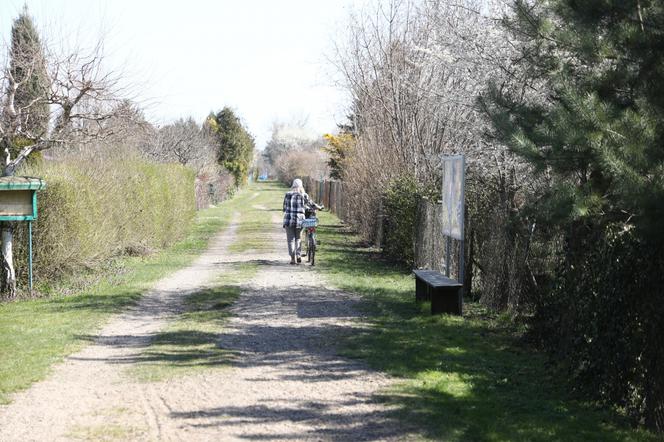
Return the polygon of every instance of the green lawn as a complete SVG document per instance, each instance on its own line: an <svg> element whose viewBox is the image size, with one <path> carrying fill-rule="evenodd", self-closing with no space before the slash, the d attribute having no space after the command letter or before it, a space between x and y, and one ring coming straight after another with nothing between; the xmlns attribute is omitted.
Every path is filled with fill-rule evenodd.
<svg viewBox="0 0 664 442"><path fill-rule="evenodd" d="M246 207L254 191L246 189L239 192L232 200L222 203L218 207L200 211L188 237L167 250L146 258L124 258L113 263L114 273L105 274L99 282L73 292L63 284L58 285L66 295L58 295L58 289L49 289L54 295L44 299L26 300L0 304L0 403L8 402L10 393L26 388L32 383L44 378L50 366L85 345L85 338L99 329L110 316L138 300L142 294L157 280L188 264L206 248L209 240L214 234L227 226L233 213L240 208Z"/></svg>
<svg viewBox="0 0 664 442"><path fill-rule="evenodd" d="M342 340L345 355L365 360L374 368L402 379L398 387L383 394L381 399L396 406L395 414L406 421L416 423L427 438L438 440L509 441L611 441L656 440L654 436L644 431L633 430L616 413L573 399L563 375L550 368L544 355L527 346L507 322L498 320L476 304L466 304L464 318L446 315L430 316L429 305L417 305L414 300L414 280L407 270L380 261L373 250L363 247L355 236L342 227L333 215L321 213L321 226L318 231L322 244L319 250L318 269L337 287L360 294L367 312L371 313L370 327Z"/></svg>

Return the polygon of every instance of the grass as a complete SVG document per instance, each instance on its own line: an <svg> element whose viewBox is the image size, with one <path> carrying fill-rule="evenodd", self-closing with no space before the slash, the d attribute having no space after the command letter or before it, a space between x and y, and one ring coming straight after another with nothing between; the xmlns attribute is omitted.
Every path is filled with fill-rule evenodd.
<svg viewBox="0 0 664 442"><path fill-rule="evenodd" d="M320 213L321 225L318 230L322 245L319 251L318 267L336 287L362 295L364 307L370 314L370 327L341 340L345 355L364 360L374 368L402 379L396 388L383 393L382 399L395 407L395 417L417 424L425 438L437 440L510 441L549 441L553 440L586 441L624 441L655 440L654 436L644 431L632 429L618 414L572 397L569 386L563 376L548 365L545 356L530 348L521 340L508 323L489 314L476 304L466 304L464 318L446 315L430 316L428 304L417 305L414 300L414 279L407 271L378 259L374 251L365 247L329 213Z"/></svg>
<svg viewBox="0 0 664 442"><path fill-rule="evenodd" d="M118 424L108 423L108 424L92 426L75 426L71 432L67 435L70 438L77 440L90 441L109 442L121 440L129 441L138 439L145 435L146 431L144 428L131 427L124 424Z"/></svg>
<svg viewBox="0 0 664 442"><path fill-rule="evenodd" d="M233 213L246 205L252 194L249 190L242 190L232 199L214 208L201 211L197 214L197 219L186 238L169 249L148 257L129 257L117 260L115 264L116 272L81 290L65 295L55 294L47 298L26 300L0 304L0 396L0 404L9 402L11 393L24 389L46 376L51 365L62 360L64 356L81 348L87 341L83 338L97 331L110 316L135 303L154 282L172 272L187 265L205 249L211 237L229 224Z"/></svg>

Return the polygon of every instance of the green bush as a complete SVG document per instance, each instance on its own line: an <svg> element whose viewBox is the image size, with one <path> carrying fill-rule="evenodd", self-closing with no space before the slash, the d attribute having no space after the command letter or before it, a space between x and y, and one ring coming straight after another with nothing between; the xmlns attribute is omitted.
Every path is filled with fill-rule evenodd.
<svg viewBox="0 0 664 442"><path fill-rule="evenodd" d="M415 178L409 175L403 175L391 181L383 196L383 228L384 232L383 251L384 255L390 259L412 266L414 262L414 243L418 203L421 198L431 196L426 187L419 184Z"/></svg>
<svg viewBox="0 0 664 442"><path fill-rule="evenodd" d="M577 244L574 253L567 252L552 283L552 290L540 299L533 322L533 330L541 342L564 362L577 386L599 398L618 405L637 421L642 420L651 428L664 424L664 328L664 304L661 299L664 286L664 262L661 249L637 236L634 230L625 230L623 225L618 224L588 235L581 244Z"/></svg>
<svg viewBox="0 0 664 442"><path fill-rule="evenodd" d="M130 254L143 254L165 247L182 238L195 215L194 172L180 165L151 163L139 158L130 156L126 159L46 162L28 167L22 174L41 177L47 182L47 188L38 193L38 219L33 225L34 276L36 281L47 282L83 269L92 268L114 256ZM17 222L15 232L15 258L19 284L24 287L27 276L27 224Z"/></svg>

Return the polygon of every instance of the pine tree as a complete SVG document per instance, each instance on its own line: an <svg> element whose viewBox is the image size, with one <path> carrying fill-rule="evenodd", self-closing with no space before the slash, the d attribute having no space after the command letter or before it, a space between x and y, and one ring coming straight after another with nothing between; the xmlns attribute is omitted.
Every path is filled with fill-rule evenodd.
<svg viewBox="0 0 664 442"><path fill-rule="evenodd" d="M15 98L15 107L21 114L21 132L30 137L37 137L46 133L49 122L49 106L46 100L49 83L47 69L41 41L32 19L26 5L20 15L14 20L11 32L11 42L9 70L16 83L20 84L16 91ZM19 145L22 140L16 140Z"/></svg>
<svg viewBox="0 0 664 442"><path fill-rule="evenodd" d="M517 19L506 23L516 34L530 38L523 51L523 62L528 63L532 74L542 79L547 98L538 102L522 102L515 96L493 91L492 101L485 101L499 136L513 149L531 161L537 170L552 172L558 177L556 192L551 192L551 202L559 220L584 219L603 224L619 221L632 223L652 239L664 242L664 233L654 225L664 214L664 180L661 173L664 163L664 91L660 86L664 65L664 12L661 2L614 0L596 0L580 2L572 0L547 1L541 9L528 6L524 0L516 1Z"/></svg>
<svg viewBox="0 0 664 442"><path fill-rule="evenodd" d="M548 0L537 2L515 0L515 16L504 23L523 44L519 60L536 92L524 100L522 89L495 85L480 101L493 123L495 136L529 161L537 172L550 177L551 187L543 191L542 198L532 207L543 225L553 228L563 237L565 256L553 285L554 289L537 316L550 335L546 337L602 395L644 418L648 425L664 432L664 348L658 343L664 330L661 321L664 232L660 225L664 215L664 90L661 86L664 75L664 4L663 0Z"/></svg>
<svg viewBox="0 0 664 442"><path fill-rule="evenodd" d="M249 169L253 160L255 145L254 139L245 128L240 120L229 107L225 107L215 115L210 115L207 125L216 137L218 149L217 154L218 162L228 170L234 177L237 186L243 184L247 181Z"/></svg>

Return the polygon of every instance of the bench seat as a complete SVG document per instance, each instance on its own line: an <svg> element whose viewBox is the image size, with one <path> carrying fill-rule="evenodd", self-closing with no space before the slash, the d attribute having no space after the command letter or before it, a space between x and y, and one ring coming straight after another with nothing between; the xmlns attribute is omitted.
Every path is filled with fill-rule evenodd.
<svg viewBox="0 0 664 442"><path fill-rule="evenodd" d="M457 281L450 278L446 277L439 272L432 270L413 270L416 280L416 302L431 301L431 314L449 313L458 315L462 314L462 290L463 285Z"/></svg>

